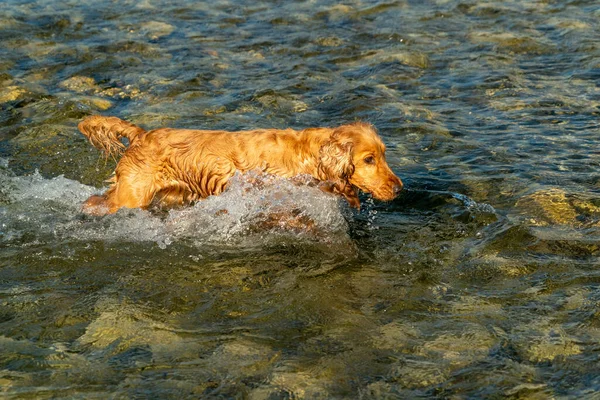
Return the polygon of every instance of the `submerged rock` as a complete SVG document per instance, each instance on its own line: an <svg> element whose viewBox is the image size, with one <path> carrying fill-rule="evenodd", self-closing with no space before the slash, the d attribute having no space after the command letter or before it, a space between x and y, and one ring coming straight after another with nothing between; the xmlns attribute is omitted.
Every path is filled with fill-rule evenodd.
<svg viewBox="0 0 600 400"><path fill-rule="evenodd" d="M269 93L258 96L254 99L266 109L269 109L281 111L288 113L299 113L308 110L309 106L304 102L300 100L294 98L290 98L274 93Z"/></svg>
<svg viewBox="0 0 600 400"><path fill-rule="evenodd" d="M331 395L326 387L326 382L320 380L310 371L299 371L297 372L278 372L272 375L269 380L271 385L290 395L290 398L307 399L326 399L331 398Z"/></svg>
<svg viewBox="0 0 600 400"><path fill-rule="evenodd" d="M386 63L397 62L407 66L421 69L425 69L429 68L431 64L429 58L425 53L408 51L397 51L381 50L373 54L362 57L361 63L365 61L373 63Z"/></svg>
<svg viewBox="0 0 600 400"><path fill-rule="evenodd" d="M547 21L548 25L561 29L568 30L590 30L594 28L588 23L580 20L568 18L553 17L555 18L551 18Z"/></svg>
<svg viewBox="0 0 600 400"><path fill-rule="evenodd" d="M80 97L75 100L77 100L84 104L89 105L99 110L104 111L112 107L113 105L111 101L109 100L98 97L90 96L86 96L84 97Z"/></svg>
<svg viewBox="0 0 600 400"><path fill-rule="evenodd" d="M137 99L146 96L146 93L143 92L138 88L133 85L128 84L123 87L113 87L102 90L101 95L108 96L116 98L125 99Z"/></svg>
<svg viewBox="0 0 600 400"><path fill-rule="evenodd" d="M582 348L577 344L573 338L569 337L562 328L553 328L542 331L537 331L530 334L524 334L520 333L516 334L514 344L517 350L523 357L532 362L537 362L552 361L558 357L568 357L582 353Z"/></svg>
<svg viewBox="0 0 600 400"><path fill-rule="evenodd" d="M27 93L27 90L18 86L9 86L4 88L0 92L0 103L5 103L19 99L21 97Z"/></svg>
<svg viewBox="0 0 600 400"><path fill-rule="evenodd" d="M500 277L507 277L511 278L523 276L531 273L532 267L523 262L499 255L497 251L493 251L488 254L481 253L481 254L472 258L460 265L461 275L472 279L480 279L485 280L496 279ZM472 311L482 311L496 312L500 313L502 309L500 305L483 301L474 297L464 296L452 306L458 310L468 310L472 306L477 308Z"/></svg>
<svg viewBox="0 0 600 400"><path fill-rule="evenodd" d="M32 84L21 81L17 82L7 75L5 83L6 87L0 88L0 104L16 101L19 101L23 104L27 104L38 100L42 98L46 95L45 89L36 84Z"/></svg>
<svg viewBox="0 0 600 400"><path fill-rule="evenodd" d="M9 74L5 72L0 72L0 84L4 85L8 85L9 84L13 81L13 77ZM0 65L0 70L3 69L1 63Z"/></svg>
<svg viewBox="0 0 600 400"><path fill-rule="evenodd" d="M459 334L453 333L444 333L431 341L425 342L420 351L423 355L438 357L448 362L452 365L460 367L484 359L489 353L493 346L497 344L498 340L489 332L485 329L477 325L472 324L467 331Z"/></svg>
<svg viewBox="0 0 600 400"><path fill-rule="evenodd" d="M415 52L407 52L403 51L390 54L383 58L384 62L396 61L408 66L418 68L425 69L430 67L430 63L429 58L425 53Z"/></svg>
<svg viewBox="0 0 600 400"><path fill-rule="evenodd" d="M419 335L418 330L412 326L399 322L392 322L379 328L377 334L373 339L373 344L375 348L389 350L399 350L406 347L416 339Z"/></svg>
<svg viewBox="0 0 600 400"><path fill-rule="evenodd" d="M522 198L516 203L516 207L526 214L531 215L530 223L537 226L558 225L568 225L576 227L593 225L597 227L600 216L600 207L594 204L593 200L576 194L570 194L561 189L555 188L540 190Z"/></svg>
<svg viewBox="0 0 600 400"><path fill-rule="evenodd" d="M175 30L174 26L167 23L162 22L158 21L151 21L143 24L140 30L147 37L152 40L156 40L169 35Z"/></svg>
<svg viewBox="0 0 600 400"><path fill-rule="evenodd" d="M345 43L344 42L343 40L336 36L329 36L325 37L319 37L319 38L315 40L315 43L321 46L328 47L336 47L340 46Z"/></svg>
<svg viewBox="0 0 600 400"><path fill-rule="evenodd" d="M67 90L72 91L79 93L90 93L95 94L100 92L101 88L98 86L93 78L84 76L74 76L59 83L59 87Z"/></svg>
<svg viewBox="0 0 600 400"><path fill-rule="evenodd" d="M423 388L442 383L447 380L446 374L438 363L420 360L408 360L393 368L391 374L393 379L401 385L402 387L410 389Z"/></svg>
<svg viewBox="0 0 600 400"><path fill-rule="evenodd" d="M265 374L273 362L278 358L278 354L269 346L244 339L239 339L224 344L215 350L215 351L209 359L209 365L218 370L222 370L226 375L233 376L252 376L258 374Z"/></svg>
<svg viewBox="0 0 600 400"><path fill-rule="evenodd" d="M517 53L532 53L537 54L546 53L551 50L551 45L544 43L539 39L528 36L520 35L510 32L491 32L481 31L479 32L472 32L466 37L474 43L486 43L495 44L500 49L504 49L510 52Z"/></svg>
<svg viewBox="0 0 600 400"><path fill-rule="evenodd" d="M128 84L121 87L113 87L103 88L97 84L94 78L85 76L74 76L59 83L58 86L63 89L73 92L92 96L111 97L121 99L135 99L146 96L146 93L141 91L138 87ZM91 103L98 108L103 109L109 108L107 101L99 101L98 99L90 98Z"/></svg>
<svg viewBox="0 0 600 400"><path fill-rule="evenodd" d="M112 311L106 311L100 314L98 318L88 325L85 334L78 339L80 343L102 349L113 348L111 345L115 344L117 350L123 351L134 345L162 345L178 343L181 340L177 334L173 333L169 327L162 323L153 320L140 311L130 306L120 309L116 309Z"/></svg>
<svg viewBox="0 0 600 400"><path fill-rule="evenodd" d="M341 4L336 4L336 5L329 7L319 11L315 15L315 17L320 18L326 17L326 18L334 21L347 18L356 12L356 9L352 6Z"/></svg>
<svg viewBox="0 0 600 400"><path fill-rule="evenodd" d="M503 312L502 304L492 303L476 296L465 295L460 297L457 301L452 303L451 308L453 314L461 315L464 318L470 319L472 318L474 322L483 317L493 316L501 320Z"/></svg>

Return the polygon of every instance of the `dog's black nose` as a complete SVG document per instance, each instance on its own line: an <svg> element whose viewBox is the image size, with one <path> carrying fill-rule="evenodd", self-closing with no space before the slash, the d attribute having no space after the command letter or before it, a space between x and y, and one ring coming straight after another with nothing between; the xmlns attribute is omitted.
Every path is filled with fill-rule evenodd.
<svg viewBox="0 0 600 400"><path fill-rule="evenodd" d="M402 182L398 182L400 183L394 184L393 189L394 195L398 196L403 189L403 185Z"/></svg>

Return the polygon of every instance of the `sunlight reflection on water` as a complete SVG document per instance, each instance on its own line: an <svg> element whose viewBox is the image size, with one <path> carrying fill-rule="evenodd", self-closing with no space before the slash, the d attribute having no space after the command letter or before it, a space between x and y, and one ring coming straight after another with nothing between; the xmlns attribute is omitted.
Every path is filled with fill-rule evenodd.
<svg viewBox="0 0 600 400"><path fill-rule="evenodd" d="M8 0L0 13L0 386L9 397L62 397L435 398L440 397L587 398L600 391L598 360L598 239L600 208L597 141L600 98L598 94L600 9L595 1L468 2L464 0L372 2L199 2L131 1L106 3ZM408 187L394 202L380 203L365 196L360 214L315 188L277 179L262 189L235 182L230 191L186 209L163 211L124 210L112 216L93 218L78 212L82 200L102 190L115 162L103 161L76 130L77 122L93 113L116 115L151 129L164 126L203 129L234 129L330 126L362 119L375 124L387 145L387 161Z"/></svg>

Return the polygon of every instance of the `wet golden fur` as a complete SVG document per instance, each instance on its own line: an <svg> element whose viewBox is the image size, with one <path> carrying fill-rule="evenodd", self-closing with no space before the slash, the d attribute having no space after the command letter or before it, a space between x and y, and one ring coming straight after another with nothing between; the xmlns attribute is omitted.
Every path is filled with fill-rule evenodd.
<svg viewBox="0 0 600 400"><path fill-rule="evenodd" d="M323 190L343 195L354 208L360 206L356 188L369 193L378 199L387 201L394 198L402 188L402 182L390 169L385 159L385 146L371 125L359 122L332 128L311 128L299 131L292 130L264 129L235 132L212 130L194 130L165 128L149 131L115 117L90 116L79 124L79 129L93 145L108 155L123 155L117 165L112 185L103 196L91 196L84 204L84 211L93 214L115 213L120 207L145 208L157 201L166 206L183 205L213 195L217 195L226 189L228 181L237 171L244 172L255 170L284 177L292 177L304 174L312 176ZM129 148L119 141L124 137L129 140Z"/></svg>

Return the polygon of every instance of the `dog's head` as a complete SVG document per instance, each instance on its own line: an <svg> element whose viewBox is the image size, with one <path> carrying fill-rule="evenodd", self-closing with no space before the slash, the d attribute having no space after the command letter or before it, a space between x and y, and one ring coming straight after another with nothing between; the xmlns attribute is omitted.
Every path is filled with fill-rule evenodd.
<svg viewBox="0 0 600 400"><path fill-rule="evenodd" d="M319 169L324 177L338 186L338 190L348 198L346 194L353 186L365 192L370 193L377 199L387 201L394 199L402 191L403 183L391 170L385 159L385 146L373 127L369 124L358 122L333 129L331 136L321 147Z"/></svg>

